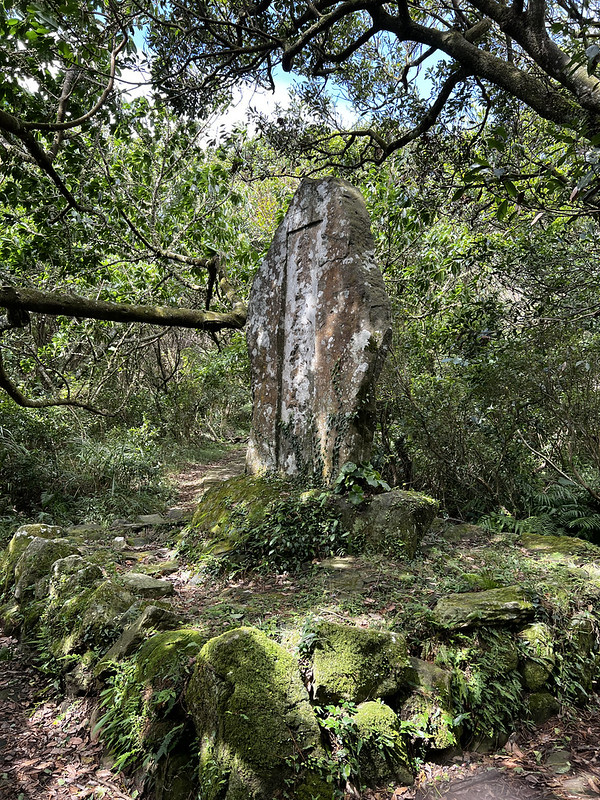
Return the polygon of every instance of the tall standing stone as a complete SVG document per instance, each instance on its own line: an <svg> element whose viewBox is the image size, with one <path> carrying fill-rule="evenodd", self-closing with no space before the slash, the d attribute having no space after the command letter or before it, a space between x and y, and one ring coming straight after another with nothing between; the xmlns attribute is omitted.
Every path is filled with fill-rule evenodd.
<svg viewBox="0 0 600 800"><path fill-rule="evenodd" d="M345 461L361 462L370 458L374 426L374 384L379 374L390 341L390 306L380 271L375 262L370 220L361 194L343 179L303 180L254 280L249 301L247 336L251 365L254 408L252 432L246 461L250 472L277 471L292 476L313 475L331 483Z"/></svg>

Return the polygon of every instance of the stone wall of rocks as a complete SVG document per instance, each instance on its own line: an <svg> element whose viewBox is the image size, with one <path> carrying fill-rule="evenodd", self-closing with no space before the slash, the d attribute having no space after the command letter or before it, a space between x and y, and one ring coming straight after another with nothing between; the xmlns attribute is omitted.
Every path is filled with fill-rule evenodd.
<svg viewBox="0 0 600 800"><path fill-rule="evenodd" d="M354 735L360 738L360 774L363 785L409 784L413 778L412 744L416 736L432 755L467 743L471 749L492 749L503 744L518 718L491 718L468 732L457 712L468 680L496 682L502 706L504 690L521 715L541 724L559 710L555 680L559 661L570 660L574 685L580 686L582 702L598 676L598 617L593 609L576 612L559 633L549 624L543 605L517 585L441 597L432 608L430 637L419 645L420 658L410 654L414 647L401 632L351 625L325 618L280 633L278 642L256 627L239 627L209 639L201 630L182 626L168 604L173 584L135 572L119 574L106 568L84 529L69 536L55 526L25 525L16 532L0 561L1 598L0 621L4 630L38 642L42 630L59 664L66 665L63 677L71 692L98 693L123 664L134 664L132 688L147 705L146 745L156 750L172 730L182 735L176 749L162 758L155 774L154 796L159 800L188 800L200 786L207 800L268 800L285 790L301 800L333 798L332 767L336 762L319 721L323 717L316 707L341 706L350 710ZM581 569L573 560L580 551L586 554L585 574L593 582L600 550L578 540L530 536L522 541L533 552L543 547L566 557L570 571ZM170 705L151 701L168 686L177 700ZM197 736L198 748L189 748Z"/></svg>

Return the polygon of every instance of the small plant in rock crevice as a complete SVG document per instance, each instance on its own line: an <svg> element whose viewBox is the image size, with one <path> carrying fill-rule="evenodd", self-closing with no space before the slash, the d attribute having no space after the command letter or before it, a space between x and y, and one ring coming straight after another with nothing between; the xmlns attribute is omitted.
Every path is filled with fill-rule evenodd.
<svg viewBox="0 0 600 800"><path fill-rule="evenodd" d="M339 787L360 786L360 767L359 756L363 745L354 719L356 712L355 704L343 701L339 706L331 705L323 707L316 706L315 710L320 727L328 736L331 749L331 755L326 764L327 771Z"/></svg>
<svg viewBox="0 0 600 800"><path fill-rule="evenodd" d="M193 734L180 703L182 686L191 672L197 646L191 643L171 665L167 662L159 668L154 680L146 680L140 670L140 651L134 656L119 662L110 663L112 673L100 695L100 706L103 712L95 728L111 753L115 756L115 769L120 770L142 769L147 782L152 782L159 766L174 751L181 748Z"/></svg>
<svg viewBox="0 0 600 800"><path fill-rule="evenodd" d="M329 493L312 490L299 495L284 496L270 503L261 519L257 522L251 519L242 511L232 510L230 524L235 530L236 547L228 553L225 560L208 553L199 557L204 570L215 573L225 568L232 571L255 569L261 571L296 572L309 561L341 554L346 551L348 534L343 528L334 510L329 507ZM193 548L186 545L183 550L194 558Z"/></svg>
<svg viewBox="0 0 600 800"><path fill-rule="evenodd" d="M473 741L481 738L495 740L500 736L513 730L517 721L527 717L523 694L522 679L516 668L516 645L499 631L483 628L473 634L455 634L450 641L431 646L436 664L452 670L452 695L457 717L464 726L464 739ZM507 666L507 662L515 658L514 668Z"/></svg>
<svg viewBox="0 0 600 800"><path fill-rule="evenodd" d="M369 494L374 494L383 491L390 491L391 487L386 481L382 479L381 474L369 463L356 464L352 462L347 462L342 467L333 487L334 494L344 494L352 505L359 505L363 503Z"/></svg>
<svg viewBox="0 0 600 800"><path fill-rule="evenodd" d="M324 492L316 496L311 493L304 499L285 498L273 504L268 510L263 519L250 533L244 544L241 556L243 561L248 561L257 565L261 568L292 572L298 570L302 564L315 558L323 558L344 552L348 534L342 530L339 520L333 511L327 507L328 494Z"/></svg>
<svg viewBox="0 0 600 800"><path fill-rule="evenodd" d="M295 775L288 782L290 790L285 796L292 800L294 787L297 777L307 769L317 773L332 787L335 800L342 800L349 795L358 796L365 787L362 772L360 755L363 748L367 745L380 751L383 756L394 756L395 741L383 733L370 733L368 738L362 738L355 719L358 707L350 701L341 701L339 705L313 706L318 723L326 739L326 755L318 757L311 755L303 755L289 760L288 764Z"/></svg>

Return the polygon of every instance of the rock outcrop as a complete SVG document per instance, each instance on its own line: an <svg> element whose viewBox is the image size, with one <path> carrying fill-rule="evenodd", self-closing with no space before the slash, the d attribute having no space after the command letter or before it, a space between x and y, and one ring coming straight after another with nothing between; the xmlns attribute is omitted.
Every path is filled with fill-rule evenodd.
<svg viewBox="0 0 600 800"><path fill-rule="evenodd" d="M294 777L293 761L298 757L316 759L324 757L318 724L299 674L298 667L291 655L261 632L251 628L238 628L210 640L200 652L195 670L186 693L186 702L198 733L200 752L201 794L208 800L268 800L280 794ZM308 799L313 794L324 799L333 797L331 786L309 771L299 777L293 796Z"/></svg>
<svg viewBox="0 0 600 800"><path fill-rule="evenodd" d="M253 401L253 425L246 463L251 472L282 472L289 476L314 475L331 483L343 463L369 460L374 426L373 387L381 369L391 335L389 302L380 272L375 262L369 217L360 193L346 181L332 178L303 180L254 280L249 301L247 335L252 375Z"/></svg>

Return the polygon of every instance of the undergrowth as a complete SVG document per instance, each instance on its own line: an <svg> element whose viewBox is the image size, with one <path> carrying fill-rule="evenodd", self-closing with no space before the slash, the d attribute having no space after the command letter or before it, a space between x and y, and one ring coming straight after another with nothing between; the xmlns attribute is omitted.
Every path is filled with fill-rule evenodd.
<svg viewBox="0 0 600 800"><path fill-rule="evenodd" d="M177 649L167 645L163 655L152 650L153 642L152 638L133 657L110 664L111 673L106 686L100 693L100 705L102 713L94 728L115 758L115 769L130 771L141 768L147 783L152 783L159 765L171 752L184 746L190 737L190 724L181 705L183 689L191 673L199 645L192 641Z"/></svg>

